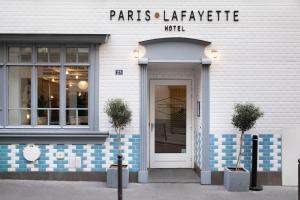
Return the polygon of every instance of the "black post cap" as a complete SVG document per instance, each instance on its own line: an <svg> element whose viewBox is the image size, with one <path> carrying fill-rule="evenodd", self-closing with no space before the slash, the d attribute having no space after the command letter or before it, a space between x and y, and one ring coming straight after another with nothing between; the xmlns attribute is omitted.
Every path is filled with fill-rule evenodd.
<svg viewBox="0 0 300 200"><path fill-rule="evenodd" d="M258 140L258 136L257 135L253 135L253 139L256 140Z"/></svg>

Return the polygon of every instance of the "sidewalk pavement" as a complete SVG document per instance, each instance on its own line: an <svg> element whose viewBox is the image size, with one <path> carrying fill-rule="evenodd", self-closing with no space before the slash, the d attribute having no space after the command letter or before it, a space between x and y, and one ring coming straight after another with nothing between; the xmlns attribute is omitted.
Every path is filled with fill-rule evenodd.
<svg viewBox="0 0 300 200"><path fill-rule="evenodd" d="M131 183L127 189L124 189L123 198L125 200L261 200L297 200L297 187L265 186L263 192L254 192L252 191L240 193L226 191L223 186L204 186L197 183L151 183L145 184ZM115 189L106 188L105 182L77 182L55 181L40 181L18 180L0 180L0 199L3 200L117 200L117 190Z"/></svg>

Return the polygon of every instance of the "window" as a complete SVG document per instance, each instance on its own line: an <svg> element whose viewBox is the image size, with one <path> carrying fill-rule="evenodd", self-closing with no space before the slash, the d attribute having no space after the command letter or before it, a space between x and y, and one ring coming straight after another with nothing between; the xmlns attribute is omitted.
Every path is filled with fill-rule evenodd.
<svg viewBox="0 0 300 200"><path fill-rule="evenodd" d="M7 49L4 45L0 47L0 127L17 127L42 128L46 127L51 128L91 127L88 115L91 111L90 98L90 78L89 78L92 66L90 64L90 47L66 47L61 45L53 46L37 46L33 45L23 46L8 46ZM6 48L8 53L2 53ZM6 96L8 101L3 101ZM7 58L3 57L7 54Z"/></svg>
<svg viewBox="0 0 300 200"><path fill-rule="evenodd" d="M31 71L31 67L17 66L10 66L8 72L8 109L8 116L9 114L8 121L9 125L31 125L31 76L32 72Z"/></svg>
<svg viewBox="0 0 300 200"><path fill-rule="evenodd" d="M53 63L59 63L60 61L60 48L38 48L37 51L37 62L40 63L48 63L46 62Z"/></svg>
<svg viewBox="0 0 300 200"><path fill-rule="evenodd" d="M69 63L87 63L88 61L89 49L87 48L67 48L66 51L67 53L66 58L66 62Z"/></svg>
<svg viewBox="0 0 300 200"><path fill-rule="evenodd" d="M32 61L32 48L30 47L10 47L9 50L9 63L31 63Z"/></svg>
<svg viewBox="0 0 300 200"><path fill-rule="evenodd" d="M59 125L60 119L59 121L60 96L59 92L60 84L60 67L55 66L53 67L48 67L40 66L37 68L38 80L38 86L37 99L38 103L37 112L37 125Z"/></svg>
<svg viewBox="0 0 300 200"><path fill-rule="evenodd" d="M88 123L88 68L87 66L83 66L81 67L67 67L66 70L66 121L67 125L87 125Z"/></svg>

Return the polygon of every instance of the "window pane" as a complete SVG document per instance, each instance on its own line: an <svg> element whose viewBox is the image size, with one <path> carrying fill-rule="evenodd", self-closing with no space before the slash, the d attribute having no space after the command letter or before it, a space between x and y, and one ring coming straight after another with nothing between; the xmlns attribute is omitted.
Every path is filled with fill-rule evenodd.
<svg viewBox="0 0 300 200"><path fill-rule="evenodd" d="M75 119L75 125L77 121L79 123L77 124L87 125L88 123L88 119L87 121L88 115L87 109L88 107L88 67L67 67L66 70L66 103L67 111L66 115L67 119L66 120L68 125L73 125ZM79 117L80 119L77 118Z"/></svg>
<svg viewBox="0 0 300 200"><path fill-rule="evenodd" d="M37 125L48 125L48 110L46 109L38 109L37 112Z"/></svg>
<svg viewBox="0 0 300 200"><path fill-rule="evenodd" d="M37 124L40 125L59 125L59 110L57 109L38 109L38 114Z"/></svg>
<svg viewBox="0 0 300 200"><path fill-rule="evenodd" d="M10 47L9 50L9 62L11 62L15 63L19 62L20 58L19 59L20 52L20 48L16 47Z"/></svg>
<svg viewBox="0 0 300 200"><path fill-rule="evenodd" d="M9 124L12 125L23 125L30 124L31 112L30 114L31 102L31 67L13 67L13 66L9 68L9 85L8 83L9 89Z"/></svg>
<svg viewBox="0 0 300 200"><path fill-rule="evenodd" d="M66 62L70 63L74 63L77 62L77 58L76 60L77 54L77 48L67 48L66 51Z"/></svg>
<svg viewBox="0 0 300 200"><path fill-rule="evenodd" d="M8 119L9 121L9 125L15 125L15 126L19 125L19 111L17 110L11 110L10 108L9 113Z"/></svg>
<svg viewBox="0 0 300 200"><path fill-rule="evenodd" d="M31 119L31 113L29 109L9 109L9 125L17 126L20 125L30 125Z"/></svg>
<svg viewBox="0 0 300 200"><path fill-rule="evenodd" d="M31 111L27 109L23 110L20 111L21 114L20 118L21 116L21 125L30 125L31 123Z"/></svg>
<svg viewBox="0 0 300 200"><path fill-rule="evenodd" d="M50 62L53 63L59 63L60 61L60 48L49 48L50 52Z"/></svg>
<svg viewBox="0 0 300 200"><path fill-rule="evenodd" d="M31 106L31 67L25 67L21 66L23 67L9 67L9 108L30 108Z"/></svg>
<svg viewBox="0 0 300 200"><path fill-rule="evenodd" d="M88 63L88 61L89 49L87 48L78 48L78 62L81 63Z"/></svg>
<svg viewBox="0 0 300 200"><path fill-rule="evenodd" d="M52 63L59 63L60 61L60 48L38 48L37 61L41 63L49 62Z"/></svg>
<svg viewBox="0 0 300 200"><path fill-rule="evenodd" d="M9 47L9 62L14 63L31 63L32 57L32 48L28 47Z"/></svg>
<svg viewBox="0 0 300 200"><path fill-rule="evenodd" d="M77 125L76 114L76 110L66 110L66 124L69 125Z"/></svg>
<svg viewBox="0 0 300 200"><path fill-rule="evenodd" d="M26 62L24 63L28 62L32 62L32 48L21 48L21 62Z"/></svg>
<svg viewBox="0 0 300 200"><path fill-rule="evenodd" d="M49 121L50 125L59 125L59 110L50 110L49 115L50 113L49 119L50 117L50 123Z"/></svg>
<svg viewBox="0 0 300 200"><path fill-rule="evenodd" d="M1 47L4 47L0 45L0 63L4 63L4 48ZM0 67L1 67L1 66L0 65Z"/></svg>
<svg viewBox="0 0 300 200"><path fill-rule="evenodd" d="M38 48L37 53L38 51L37 56L37 62L48 62L48 48Z"/></svg>
<svg viewBox="0 0 300 200"><path fill-rule="evenodd" d="M88 110L79 110L78 113L78 124L81 125L88 125Z"/></svg>
<svg viewBox="0 0 300 200"><path fill-rule="evenodd" d="M56 114L56 111L59 110L59 104L60 98L59 94L60 76L60 67L38 67L38 117L37 121L38 125L45 125L58 124L59 120L59 114Z"/></svg>

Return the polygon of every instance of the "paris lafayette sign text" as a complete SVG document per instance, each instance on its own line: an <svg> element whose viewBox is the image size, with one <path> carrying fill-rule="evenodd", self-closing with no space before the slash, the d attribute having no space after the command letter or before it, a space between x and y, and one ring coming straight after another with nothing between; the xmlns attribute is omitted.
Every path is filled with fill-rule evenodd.
<svg viewBox="0 0 300 200"><path fill-rule="evenodd" d="M183 10L177 11L179 10L168 11L164 10L160 12L158 11L153 12L150 10L124 10L110 10L110 21L128 22L132 21L143 22L149 22L152 20L161 20L165 23L164 27L163 27L165 31L173 31L184 32L185 28L181 23L188 22L190 23L195 22L235 22L239 22L239 10Z"/></svg>

